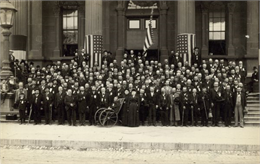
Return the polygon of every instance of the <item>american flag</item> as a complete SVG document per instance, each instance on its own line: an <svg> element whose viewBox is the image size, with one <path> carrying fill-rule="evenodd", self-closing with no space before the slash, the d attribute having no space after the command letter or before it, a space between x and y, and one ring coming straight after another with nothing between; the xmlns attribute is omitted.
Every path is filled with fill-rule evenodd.
<svg viewBox="0 0 260 164"><path fill-rule="evenodd" d="M84 49L86 49L86 53L90 55L89 66L92 67L96 65L99 65L97 66L101 67L102 49L102 35L86 35L84 43Z"/></svg>
<svg viewBox="0 0 260 164"><path fill-rule="evenodd" d="M147 52L146 52L153 44L153 30L151 20L152 22L153 16L153 9L152 7L151 14L148 26L147 31L145 38L144 44L143 47L143 55L147 56L146 55Z"/></svg>
<svg viewBox="0 0 260 164"><path fill-rule="evenodd" d="M182 33L177 36L177 51L183 59L183 63L186 63L184 62L188 61L190 67L191 65L191 58L193 51L195 47L195 34L187 33Z"/></svg>

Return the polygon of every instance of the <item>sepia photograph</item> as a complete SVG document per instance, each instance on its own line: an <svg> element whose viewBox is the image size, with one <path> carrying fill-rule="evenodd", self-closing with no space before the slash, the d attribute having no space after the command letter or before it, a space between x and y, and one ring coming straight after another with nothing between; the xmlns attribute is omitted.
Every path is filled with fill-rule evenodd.
<svg viewBox="0 0 260 164"><path fill-rule="evenodd" d="M256 0L138 0L0 0L0 89L1 93L0 104L0 164L111 164L260 164L260 94L259 90L260 46L260 2Z"/></svg>

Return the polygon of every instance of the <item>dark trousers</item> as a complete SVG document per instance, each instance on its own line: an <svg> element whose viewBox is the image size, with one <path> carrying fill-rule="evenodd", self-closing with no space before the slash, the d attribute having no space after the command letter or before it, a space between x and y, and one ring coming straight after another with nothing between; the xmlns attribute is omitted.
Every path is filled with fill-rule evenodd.
<svg viewBox="0 0 260 164"><path fill-rule="evenodd" d="M96 124L94 118L95 113L97 109L97 107L95 106L91 106L89 110L89 123L90 125L95 124Z"/></svg>
<svg viewBox="0 0 260 164"><path fill-rule="evenodd" d="M191 110L189 105L184 106L187 108L183 109L183 113L182 111L183 117L182 115L183 119L183 125L186 126L188 125L188 121L189 117L191 114Z"/></svg>
<svg viewBox="0 0 260 164"><path fill-rule="evenodd" d="M76 112L75 107L68 107L66 108L67 118L69 125L73 124L75 127L76 123Z"/></svg>
<svg viewBox="0 0 260 164"><path fill-rule="evenodd" d="M86 116L84 110L83 112L79 112L79 123L80 125L84 125L85 123L85 118Z"/></svg>
<svg viewBox="0 0 260 164"><path fill-rule="evenodd" d="M50 106L46 106L44 110L45 114L45 122L46 124L50 124L52 120L51 118L52 116L52 108Z"/></svg>
<svg viewBox="0 0 260 164"><path fill-rule="evenodd" d="M144 125L146 118L147 114L146 109L147 111L147 107L143 105L140 105L139 113L139 117L142 124L143 125Z"/></svg>
<svg viewBox="0 0 260 164"><path fill-rule="evenodd" d="M149 111L148 118L149 116L148 121L149 126L151 124L155 125L156 123L156 109L155 105L151 104L150 104L149 109Z"/></svg>
<svg viewBox="0 0 260 164"><path fill-rule="evenodd" d="M65 111L64 110L63 105L59 105L56 109L58 114L58 119L57 117L58 121L58 124L64 124L64 115Z"/></svg>
<svg viewBox="0 0 260 164"><path fill-rule="evenodd" d="M224 114L224 118L225 126L230 126L231 124L231 119L232 115L231 115L233 107L230 105L230 103L226 104L225 103Z"/></svg>
<svg viewBox="0 0 260 164"><path fill-rule="evenodd" d="M161 115L161 122L163 126L167 126L170 125L169 118L169 110L166 110L166 107L162 107L162 110L160 111Z"/></svg>
<svg viewBox="0 0 260 164"><path fill-rule="evenodd" d="M25 110L21 110L20 108L19 112L20 118L21 123L25 123Z"/></svg>
<svg viewBox="0 0 260 164"><path fill-rule="evenodd" d="M209 114L208 110L203 107L203 109L202 107L200 111L201 117L201 125L203 126L207 126L208 124L208 112Z"/></svg>
<svg viewBox="0 0 260 164"><path fill-rule="evenodd" d="M218 126L219 119L220 113L221 102L216 102L214 105L212 112L213 117L212 120L212 125Z"/></svg>
<svg viewBox="0 0 260 164"><path fill-rule="evenodd" d="M37 124L41 123L41 115L40 108L38 107L33 107L34 123Z"/></svg>
<svg viewBox="0 0 260 164"><path fill-rule="evenodd" d="M195 125L195 127L198 123L198 121L200 114L198 110L198 108L194 108L191 110L194 110L190 113L193 114L193 120L192 125Z"/></svg>

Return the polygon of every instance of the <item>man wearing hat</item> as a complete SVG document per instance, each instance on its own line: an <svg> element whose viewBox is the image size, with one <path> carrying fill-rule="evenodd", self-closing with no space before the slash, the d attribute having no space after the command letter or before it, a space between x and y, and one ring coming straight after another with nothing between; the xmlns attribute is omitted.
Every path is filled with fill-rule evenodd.
<svg viewBox="0 0 260 164"><path fill-rule="evenodd" d="M27 104L27 100L24 93L20 93L19 96L19 98L15 101L15 105L16 104L18 105L20 120L21 121L20 124L26 123L25 122L25 112Z"/></svg>
<svg viewBox="0 0 260 164"><path fill-rule="evenodd" d="M32 111L34 118L34 124L36 125L40 123L41 123L41 116L40 112L42 104L43 99L42 94L41 94L39 89L37 87L35 90L35 94L34 94L32 99L31 101L32 107Z"/></svg>
<svg viewBox="0 0 260 164"><path fill-rule="evenodd" d="M54 98L52 92L51 94L49 88L47 88L46 87L45 92L43 95L43 105L45 116L45 124L51 124L52 122L52 110L53 102Z"/></svg>
<svg viewBox="0 0 260 164"><path fill-rule="evenodd" d="M64 99L66 114L67 112L67 119L70 126L71 126L72 122L74 127L75 125L76 127L76 101L75 96L72 95L72 89L68 89L67 92L67 93Z"/></svg>
<svg viewBox="0 0 260 164"><path fill-rule="evenodd" d="M57 114L58 118L58 124L60 125L64 124L64 113L65 115L64 107L64 103L65 91L64 91L62 86L60 86L58 87L58 91L55 95L54 102L55 111L56 109L58 116Z"/></svg>

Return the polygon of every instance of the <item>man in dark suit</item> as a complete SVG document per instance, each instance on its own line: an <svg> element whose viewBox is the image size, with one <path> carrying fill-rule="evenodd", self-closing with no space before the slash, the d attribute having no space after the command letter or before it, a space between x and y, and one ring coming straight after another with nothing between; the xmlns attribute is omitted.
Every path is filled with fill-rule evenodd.
<svg viewBox="0 0 260 164"><path fill-rule="evenodd" d="M200 110L201 118L201 125L204 126L208 126L208 117L210 105L210 101L209 94L207 91L207 89L206 85L203 85L202 87L202 91L199 96L198 101L199 106Z"/></svg>
<svg viewBox="0 0 260 164"><path fill-rule="evenodd" d="M67 115L67 119L70 126L71 126L72 122L74 127L75 125L76 127L76 99L74 95L72 95L72 89L68 89L67 92L67 94L64 99L65 108Z"/></svg>
<svg viewBox="0 0 260 164"><path fill-rule="evenodd" d="M90 94L89 103L90 107L89 108L89 125L91 126L93 124L95 125L96 123L94 121L94 115L97 110L100 106L100 96L98 92L97 93L96 88L93 84L92 89L92 90Z"/></svg>
<svg viewBox="0 0 260 164"><path fill-rule="evenodd" d="M158 107L158 102L157 100L158 96L155 91L153 86L150 87L150 92L147 93L147 101L149 105L148 122L149 125L154 124L152 125L156 126L156 110L159 106Z"/></svg>
<svg viewBox="0 0 260 164"><path fill-rule="evenodd" d="M45 90L45 94L43 96L43 104L45 116L45 124L51 124L52 120L52 112L53 98L53 94L51 93L50 92L49 88L46 88Z"/></svg>
<svg viewBox="0 0 260 164"><path fill-rule="evenodd" d="M219 86L219 82L214 82L214 88L211 89L211 105L213 109L212 111L213 117L213 122L212 120L213 126L219 126L218 121L219 123L220 111L221 109L223 104L224 98L224 94L223 89Z"/></svg>
<svg viewBox="0 0 260 164"><path fill-rule="evenodd" d="M32 99L31 101L33 114L34 116L34 124L36 125L40 123L41 123L41 114L40 114L42 103L42 94L41 94L39 89L36 89Z"/></svg>
<svg viewBox="0 0 260 164"><path fill-rule="evenodd" d="M188 118L190 114L190 110L191 110L190 108L192 100L192 98L190 94L187 90L187 88L185 85L182 90L183 91L180 95L180 106L182 113L181 111L182 119L182 124L183 126L187 126L188 124Z"/></svg>
<svg viewBox="0 0 260 164"><path fill-rule="evenodd" d="M224 93L225 101L224 117L225 125L226 127L230 127L231 125L231 120L232 114L234 107L234 96L231 90L231 89L230 85L227 85Z"/></svg>
<svg viewBox="0 0 260 164"><path fill-rule="evenodd" d="M60 125L64 124L64 112L65 114L64 107L64 100L65 94L63 90L62 86L60 86L58 87L58 91L55 95L54 102L54 106L58 114L58 124Z"/></svg>
<svg viewBox="0 0 260 164"><path fill-rule="evenodd" d="M197 64L200 68L202 60L200 51L198 47L196 47L195 46L194 51L192 54L191 60L191 64L194 65L196 62Z"/></svg>
<svg viewBox="0 0 260 164"><path fill-rule="evenodd" d="M191 109L191 115L192 121L192 125L197 126L198 121L199 117L199 110L200 110L198 102L199 96L197 93L197 89L195 88L193 88L192 93Z"/></svg>
<svg viewBox="0 0 260 164"><path fill-rule="evenodd" d="M161 94L158 98L159 102L159 107L161 115L161 122L163 126L168 126L170 125L169 118L170 100L169 96L165 93L165 89L163 87L161 90Z"/></svg>
<svg viewBox="0 0 260 164"><path fill-rule="evenodd" d="M85 119L86 115L85 117L87 107L87 103L85 90L84 86L80 86L80 91L78 95L78 103L79 119L79 124L83 126L85 125Z"/></svg>
<svg viewBox="0 0 260 164"><path fill-rule="evenodd" d="M240 123L240 127L242 128L244 127L243 124L243 112L245 108L246 104L246 96L244 92L242 92L242 88L240 87L238 87L236 93L235 91L234 97L235 113L235 127L239 126L238 125L238 119Z"/></svg>

